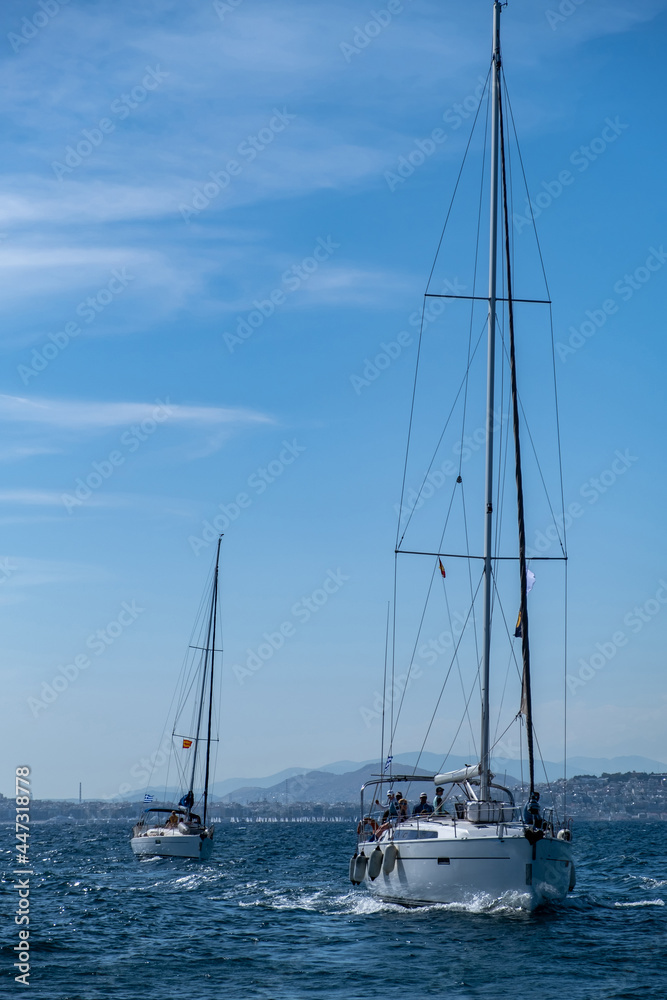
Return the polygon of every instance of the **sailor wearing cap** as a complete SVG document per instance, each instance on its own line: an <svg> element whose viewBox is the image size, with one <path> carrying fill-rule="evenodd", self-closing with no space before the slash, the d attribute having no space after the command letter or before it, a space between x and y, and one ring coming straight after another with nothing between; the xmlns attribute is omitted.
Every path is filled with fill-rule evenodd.
<svg viewBox="0 0 667 1000"><path fill-rule="evenodd" d="M420 801L413 807L413 815L430 814L433 812L433 806L428 803L427 798L427 793L423 791L420 795Z"/></svg>
<svg viewBox="0 0 667 1000"><path fill-rule="evenodd" d="M383 823L389 819L393 819L397 818L399 812L394 792L390 790L387 794L387 805L384 811L382 819Z"/></svg>

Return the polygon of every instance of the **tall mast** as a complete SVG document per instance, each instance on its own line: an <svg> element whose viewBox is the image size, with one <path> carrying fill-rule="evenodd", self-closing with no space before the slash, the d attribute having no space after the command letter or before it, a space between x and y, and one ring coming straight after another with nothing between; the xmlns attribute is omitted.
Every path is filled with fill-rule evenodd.
<svg viewBox="0 0 667 1000"><path fill-rule="evenodd" d="M519 621L522 646L523 676L521 710L525 715L529 766L529 789L531 797L535 790L534 755L534 736L533 731L530 654L527 601L527 566L523 482L520 440L520 429L516 363L514 316L512 288L512 266L510 248L507 178L502 101L499 101L500 125L500 151L505 242L505 258L507 281L510 374L513 417L513 432L515 452L515 475L517 500L520 582L520 614Z"/></svg>
<svg viewBox="0 0 667 1000"><path fill-rule="evenodd" d="M210 756L213 700L214 694L214 665L216 646L217 607L218 597L218 576L221 541L223 536L219 535L217 546L212 599L212 636L208 716L204 794L203 825L206 825L208 798L208 789L210 769Z"/></svg>
<svg viewBox="0 0 667 1000"><path fill-rule="evenodd" d="M195 748L192 760L189 796L192 799L195 781L198 754L205 696L209 655L211 648L211 639L215 624L215 605L217 594L217 580L220 543L222 536L219 537L217 550L212 593L212 597L207 626L201 687L198 705L195 744ZM210 744L210 731L208 739ZM192 809L192 803L188 808Z"/></svg>
<svg viewBox="0 0 667 1000"><path fill-rule="evenodd" d="M491 629L491 614L493 591L492 562L493 536L493 486L495 357L497 260L498 208L499 116L500 56L500 24L501 2L494 2L493 32L493 63L491 79L491 171L490 224L487 373L486 451L484 559L483 655L481 685L482 700L480 754L481 759L480 796L482 801L489 799L489 784L490 758L489 735L490 731L489 700Z"/></svg>

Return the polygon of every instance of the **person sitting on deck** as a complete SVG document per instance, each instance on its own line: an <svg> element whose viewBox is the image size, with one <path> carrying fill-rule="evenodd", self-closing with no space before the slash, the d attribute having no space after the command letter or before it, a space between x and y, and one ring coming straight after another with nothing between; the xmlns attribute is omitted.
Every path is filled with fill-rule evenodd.
<svg viewBox="0 0 667 1000"><path fill-rule="evenodd" d="M541 816L539 801L540 796L539 792L534 791L530 796L529 800L524 809L524 821L526 825L537 829L541 829L543 824Z"/></svg>
<svg viewBox="0 0 667 1000"><path fill-rule="evenodd" d="M398 812L398 816L399 820L407 819L408 815L408 801L404 798L399 790L396 794L395 799Z"/></svg>
<svg viewBox="0 0 667 1000"><path fill-rule="evenodd" d="M420 795L420 801L414 807L412 813L413 816L424 814L431 814L433 811L433 806L427 802L427 793L423 791Z"/></svg>
<svg viewBox="0 0 667 1000"><path fill-rule="evenodd" d="M357 827L357 834L363 836L368 835L368 841L374 841L379 825L375 819L370 816L366 816L359 823Z"/></svg>
<svg viewBox="0 0 667 1000"><path fill-rule="evenodd" d="M444 790L442 786L437 786L433 804L433 810L435 815L447 815L447 811L444 807L444 802L445 800L443 796Z"/></svg>
<svg viewBox="0 0 667 1000"><path fill-rule="evenodd" d="M165 824L166 828L172 829L177 827L179 822L178 814L174 811L172 811Z"/></svg>

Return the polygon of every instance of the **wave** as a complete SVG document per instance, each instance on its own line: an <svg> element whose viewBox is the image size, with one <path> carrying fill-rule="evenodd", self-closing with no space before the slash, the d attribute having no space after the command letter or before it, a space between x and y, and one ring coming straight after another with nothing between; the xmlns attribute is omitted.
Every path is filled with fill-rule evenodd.
<svg viewBox="0 0 667 1000"><path fill-rule="evenodd" d="M243 908L265 908L278 911L298 910L323 914L347 916L368 916L383 912L399 914L458 913L515 915L524 916L529 913L530 896L520 893L507 894L501 899L494 899L481 895L466 902L444 903L410 906L379 899L367 893L354 890L342 893L331 892L323 889L307 892L298 890L290 891L265 889L257 899L239 901L239 906Z"/></svg>
<svg viewBox="0 0 667 1000"><path fill-rule="evenodd" d="M646 900L627 902L615 902L614 906L618 908L631 908L651 906L665 906L665 901L661 899L655 899L653 900Z"/></svg>

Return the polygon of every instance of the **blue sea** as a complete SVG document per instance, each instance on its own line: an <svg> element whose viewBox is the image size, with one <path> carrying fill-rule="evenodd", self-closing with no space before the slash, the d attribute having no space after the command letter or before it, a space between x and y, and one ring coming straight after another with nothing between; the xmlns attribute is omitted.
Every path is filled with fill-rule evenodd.
<svg viewBox="0 0 667 1000"><path fill-rule="evenodd" d="M3 880L3 949L2 995L68 1000L176 1000L321 998L347 1000L415 996L512 1000L664 1000L667 996L667 824L579 824L576 828L577 888L564 903L530 914L499 908L488 911L445 906L411 910L372 901L365 890L348 883L348 859L354 847L354 828L348 823L219 825L214 856L209 863L135 859L130 849L127 823L47 823L32 825L31 936L34 951L30 990L13 981L15 892L11 874Z"/></svg>

